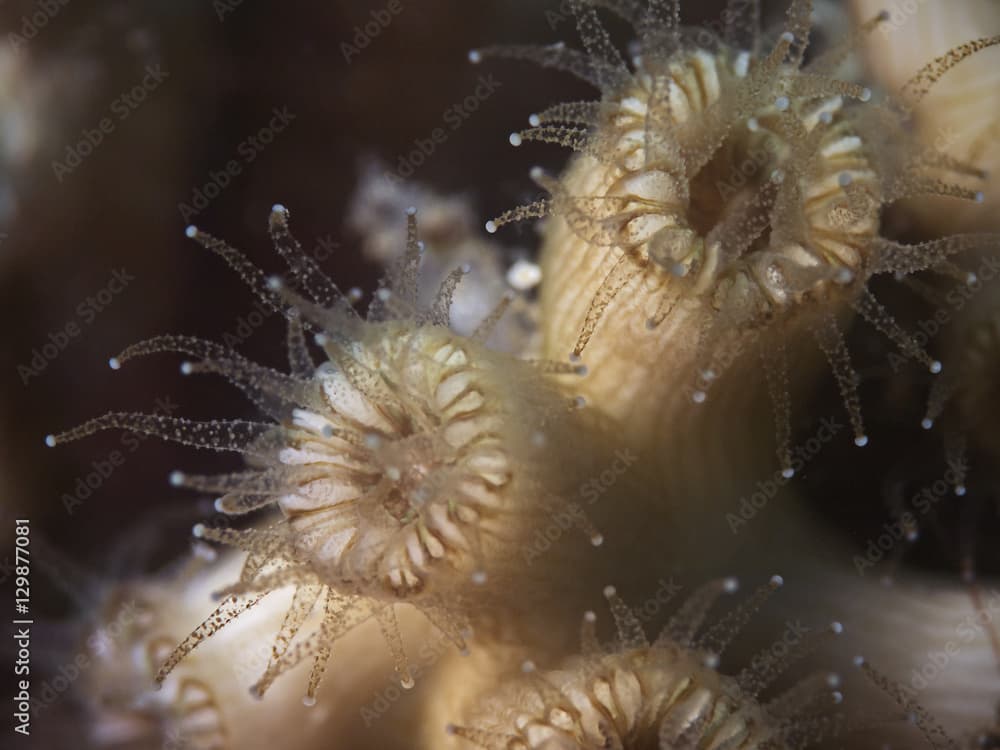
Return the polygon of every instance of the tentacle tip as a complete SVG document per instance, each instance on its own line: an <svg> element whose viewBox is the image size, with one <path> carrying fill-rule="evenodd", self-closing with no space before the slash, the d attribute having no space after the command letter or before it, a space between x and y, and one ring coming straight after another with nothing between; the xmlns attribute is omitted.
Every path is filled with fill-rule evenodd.
<svg viewBox="0 0 1000 750"><path fill-rule="evenodd" d="M853 183L853 175L849 172L845 171L838 174L838 182L839 186L843 188L848 186Z"/></svg>
<svg viewBox="0 0 1000 750"><path fill-rule="evenodd" d="M472 64L480 64L483 58L482 53L476 49L471 49L467 54L468 61Z"/></svg>
<svg viewBox="0 0 1000 750"><path fill-rule="evenodd" d="M522 662L521 667L521 671L526 674L532 673L536 670L536 666L533 661L529 659Z"/></svg>
<svg viewBox="0 0 1000 750"><path fill-rule="evenodd" d="M864 447L868 445L869 440L867 436L862 434L855 437L854 442L857 447Z"/></svg>
<svg viewBox="0 0 1000 750"><path fill-rule="evenodd" d="M769 583L770 587L776 589L782 587L784 584L784 579L781 575L775 574L769 579Z"/></svg>
<svg viewBox="0 0 1000 750"><path fill-rule="evenodd" d="M782 477L786 479L790 479L794 477L795 471L792 467L787 467L782 469L781 473Z"/></svg>
<svg viewBox="0 0 1000 750"><path fill-rule="evenodd" d="M720 658L718 654L713 653L709 653L704 656L703 662L704 666L710 669L717 669L720 663Z"/></svg>
<svg viewBox="0 0 1000 750"><path fill-rule="evenodd" d="M195 225L188 225L185 229L185 236L191 239L195 239L198 235L199 231Z"/></svg>
<svg viewBox="0 0 1000 750"><path fill-rule="evenodd" d="M969 272L966 278L966 283L968 286L972 286L978 283L978 277L977 273Z"/></svg>
<svg viewBox="0 0 1000 750"><path fill-rule="evenodd" d="M417 212L417 208L414 206L409 206L406 210L406 215L411 217L416 216Z"/></svg>
<svg viewBox="0 0 1000 750"><path fill-rule="evenodd" d="M485 230L490 234L495 234L498 228L496 221L490 220L485 223Z"/></svg>
<svg viewBox="0 0 1000 750"><path fill-rule="evenodd" d="M272 204L271 211L272 215L276 215L281 218L287 217L289 212L287 208L283 204L279 203Z"/></svg>
<svg viewBox="0 0 1000 750"><path fill-rule="evenodd" d="M604 542L604 538L602 534L597 533L590 536L590 542L592 546L597 547L601 546Z"/></svg>
<svg viewBox="0 0 1000 750"><path fill-rule="evenodd" d="M533 166L529 171L529 176L533 181L537 182L543 178L544 174L544 170L539 166Z"/></svg>
<svg viewBox="0 0 1000 750"><path fill-rule="evenodd" d="M693 392L691 399L694 403L699 404L704 403L707 397L706 392L701 390L697 390Z"/></svg>
<svg viewBox="0 0 1000 750"><path fill-rule="evenodd" d="M511 146L518 147L522 145L523 141L521 134L514 132L509 135L508 139Z"/></svg>
<svg viewBox="0 0 1000 750"><path fill-rule="evenodd" d="M281 277L276 275L272 275L267 278L266 283L267 288L272 291L280 291L284 285Z"/></svg>
<svg viewBox="0 0 1000 750"><path fill-rule="evenodd" d="M215 511L220 513L224 513L224 501L222 497L220 497L215 499L213 503L213 507Z"/></svg>
<svg viewBox="0 0 1000 750"><path fill-rule="evenodd" d="M308 694L302 697L302 702L304 706L309 707L314 707L317 702L315 696Z"/></svg>
<svg viewBox="0 0 1000 750"><path fill-rule="evenodd" d="M118 357L111 357L108 361L108 365L110 369L118 371L121 367L121 363Z"/></svg>
<svg viewBox="0 0 1000 750"><path fill-rule="evenodd" d="M789 43L793 43L795 40L794 34L788 31L784 31L780 37L780 41Z"/></svg>
<svg viewBox="0 0 1000 750"><path fill-rule="evenodd" d="M182 485L185 479L185 475L180 470L175 470L170 473L168 479L170 485L173 486L178 487Z"/></svg>
<svg viewBox="0 0 1000 750"><path fill-rule="evenodd" d="M257 684L253 684L255 685L250 686L249 691L250 696L255 700L259 700L263 699L264 695L264 690Z"/></svg>
<svg viewBox="0 0 1000 750"><path fill-rule="evenodd" d="M942 371L943 367L942 363L938 360L934 360L929 364L929 369L932 374L938 374Z"/></svg>
<svg viewBox="0 0 1000 750"><path fill-rule="evenodd" d="M722 589L724 593L731 594L737 592L740 586L738 578L734 577L726 577L722 583Z"/></svg>
<svg viewBox="0 0 1000 750"><path fill-rule="evenodd" d="M591 623L595 623L597 618L596 613L591 610L586 610L583 615L584 621Z"/></svg>
<svg viewBox="0 0 1000 750"><path fill-rule="evenodd" d="M853 658L852 662L854 666L860 668L866 664L866 660L862 655L857 655Z"/></svg>
<svg viewBox="0 0 1000 750"><path fill-rule="evenodd" d="M51 448L57 446L57 440L56 436L52 434L47 434L44 439L45 445Z"/></svg>
<svg viewBox="0 0 1000 750"><path fill-rule="evenodd" d="M977 191L974 196L974 202L981 204L985 203L985 191Z"/></svg>
<svg viewBox="0 0 1000 750"><path fill-rule="evenodd" d="M869 102L872 97L872 89L865 87L867 88L863 88L859 96L860 102Z"/></svg>
<svg viewBox="0 0 1000 750"><path fill-rule="evenodd" d="M200 539L204 537L206 530L205 524L197 523L192 528L192 535L196 538Z"/></svg>
<svg viewBox="0 0 1000 750"><path fill-rule="evenodd" d="M400 684L403 689L408 690L412 689L415 685L415 680L409 672L404 672L400 677Z"/></svg>
<svg viewBox="0 0 1000 750"><path fill-rule="evenodd" d="M179 369L181 374L186 376L192 374L194 370L194 364L188 361L183 361L180 365Z"/></svg>
<svg viewBox="0 0 1000 750"><path fill-rule="evenodd" d="M790 106L790 99L786 96L780 96L774 102L775 106L778 111L786 111Z"/></svg>
<svg viewBox="0 0 1000 750"><path fill-rule="evenodd" d="M605 597L610 599L616 595L616 588L612 585L606 585L603 590L603 594Z"/></svg>
<svg viewBox="0 0 1000 750"><path fill-rule="evenodd" d="M842 634L844 630L844 626L838 621L834 621L830 623L829 629L832 633L836 635Z"/></svg>
<svg viewBox="0 0 1000 750"><path fill-rule="evenodd" d="M964 484L960 484L955 486L953 491L955 495L961 497L965 496L967 489Z"/></svg>
<svg viewBox="0 0 1000 750"><path fill-rule="evenodd" d="M471 579L472 583L478 586L484 585L487 581L487 576L486 572L481 570L476 570L471 575Z"/></svg>
<svg viewBox="0 0 1000 750"><path fill-rule="evenodd" d="M538 114L532 113L534 114L529 115L528 120L529 124L533 127L538 127L542 124L540 118Z"/></svg>
<svg viewBox="0 0 1000 750"><path fill-rule="evenodd" d="M921 420L921 427L925 430L930 430L934 424L934 420L928 417L926 417Z"/></svg>

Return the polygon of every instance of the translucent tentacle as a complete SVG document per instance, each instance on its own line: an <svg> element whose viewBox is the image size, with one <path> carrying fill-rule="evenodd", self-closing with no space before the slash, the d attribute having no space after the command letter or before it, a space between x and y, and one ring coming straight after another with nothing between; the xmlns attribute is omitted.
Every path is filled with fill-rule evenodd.
<svg viewBox="0 0 1000 750"><path fill-rule="evenodd" d="M816 340L832 368L855 435L855 443L861 447L867 444L857 386L857 375L851 363L848 349L833 314L823 313L814 329L814 333Z"/></svg>
<svg viewBox="0 0 1000 750"><path fill-rule="evenodd" d="M106 429L118 429L150 435L193 447L241 452L247 454L257 453L254 446L258 439L276 429L273 424L253 422L242 420L216 420L203 422L186 419L139 413L111 412L57 435L49 435L46 441L50 446L82 438Z"/></svg>

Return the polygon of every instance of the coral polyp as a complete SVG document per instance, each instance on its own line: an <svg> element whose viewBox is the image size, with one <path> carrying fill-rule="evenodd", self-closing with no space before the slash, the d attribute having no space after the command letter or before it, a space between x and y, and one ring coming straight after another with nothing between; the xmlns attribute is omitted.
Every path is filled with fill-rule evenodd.
<svg viewBox="0 0 1000 750"><path fill-rule="evenodd" d="M449 727L450 732L488 750L583 749L614 748L786 748L805 747L839 730L828 714L839 699L837 675L821 671L767 701L758 698L782 673L788 665L817 645L817 638L779 659L768 653L734 678L716 670L721 652L782 580L776 577L711 627L703 628L710 609L719 596L738 587L734 579L711 582L694 593L652 643L644 633L642 623L610 586L605 590L618 631L618 639L610 646L601 645L596 635L594 612L586 612L583 622L582 653L553 670L537 670L529 663L525 675L515 677L483 700L465 725ZM827 633L838 633L841 625L833 623Z"/></svg>
<svg viewBox="0 0 1000 750"><path fill-rule="evenodd" d="M886 18L880 14L852 37L807 60L812 2L793 0L780 34L761 34L758 2L730 2L726 38L680 25L679 2L572 2L585 53L557 44L546 47L498 47L475 51L473 61L492 55L525 59L574 74L601 90L601 101L562 103L529 118L532 127L511 137L514 146L531 139L559 143L578 152L559 179L532 172L550 197L515 209L487 224L490 231L514 220L551 215L544 228L542 314L546 357L583 356L593 372L581 388L605 409L642 435L661 435L680 400L702 402L709 388L747 348L761 346L778 415L779 459L790 473L786 348L802 333L813 334L835 373L859 446L867 443L854 370L836 318L852 308L889 337L903 352L936 373L941 367L899 326L866 288L871 276L889 272L905 274L937 265L958 252L990 241L976 236L949 237L917 246L902 245L880 236L880 209L906 196L929 193L978 202L982 195L957 183L958 178L983 175L974 168L918 145L905 132L911 107L957 62L1000 39L972 41L921 70L895 99L876 101L870 88L836 78L836 71L861 38ZM626 63L597 14L604 6L631 23L639 42L635 55Z"/></svg>
<svg viewBox="0 0 1000 750"><path fill-rule="evenodd" d="M306 698L312 701L334 640L371 617L381 626L404 687L413 684L393 607L400 602L414 605L463 650L472 609L500 601L523 558L520 546L544 519L563 506L587 451L564 455L582 427L570 396L557 385L558 375L573 375L578 367L526 362L486 349L483 342L511 300L506 297L470 338L449 331L450 298L466 269L452 271L429 306L418 303L417 275L423 250L414 213L410 210L407 248L374 295L366 317L362 317L290 236L285 208L276 205L270 219L272 240L292 271L290 280L265 275L234 248L192 227L187 235L224 258L268 304L288 318L288 374L260 366L218 343L182 336L162 336L131 346L110 361L115 370L136 356L171 350L197 358L182 365L182 373L220 373L244 391L274 422L238 420L203 422L141 414L111 413L47 440L51 445L110 428L136 431L195 446L243 453L250 469L217 476L170 475L173 484L220 495L215 509L228 516L278 509L280 516L248 528L198 524L194 536L231 545L249 553L239 579L224 590L223 604L165 661L160 680L194 647L273 591L294 585L296 593L257 691L262 693L280 673L309 658L316 659ZM307 638L295 638L312 612L323 611L322 624ZM602 537L576 512L575 523L598 545ZM307 339L308 332L327 359L317 366Z"/></svg>

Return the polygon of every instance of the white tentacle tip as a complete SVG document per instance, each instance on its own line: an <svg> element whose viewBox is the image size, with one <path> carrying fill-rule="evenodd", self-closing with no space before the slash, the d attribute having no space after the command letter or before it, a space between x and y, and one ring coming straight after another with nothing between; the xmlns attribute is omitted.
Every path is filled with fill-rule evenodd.
<svg viewBox="0 0 1000 750"><path fill-rule="evenodd" d="M50 447L55 447L57 443L56 437L52 434L50 434L45 436L44 441L46 446Z"/></svg>
<svg viewBox="0 0 1000 750"><path fill-rule="evenodd" d="M177 487L182 485L185 479L185 475L180 470L175 470L170 473L168 479L170 485Z"/></svg>
<svg viewBox="0 0 1000 750"><path fill-rule="evenodd" d="M467 56L469 62L473 64L477 64L481 63L483 58L481 53L478 49L473 49L468 52Z"/></svg>
<svg viewBox="0 0 1000 750"><path fill-rule="evenodd" d="M864 447L868 445L869 440L866 435L858 435L854 440L855 445L858 447Z"/></svg>
<svg viewBox="0 0 1000 750"><path fill-rule="evenodd" d="M116 357L111 357L108 361L108 365L110 369L115 370L119 370L121 366L120 360Z"/></svg>
<svg viewBox="0 0 1000 750"><path fill-rule="evenodd" d="M194 225L188 225L185 229L185 234L187 238L193 239L198 235L198 228Z"/></svg>
<svg viewBox="0 0 1000 750"><path fill-rule="evenodd" d="M495 221L490 220L485 223L485 229L488 233L492 234L496 233L498 227Z"/></svg>

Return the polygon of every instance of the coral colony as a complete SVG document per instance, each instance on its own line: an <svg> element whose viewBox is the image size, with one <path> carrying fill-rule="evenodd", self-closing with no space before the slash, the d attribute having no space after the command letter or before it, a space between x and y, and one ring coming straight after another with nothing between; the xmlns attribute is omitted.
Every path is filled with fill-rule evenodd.
<svg viewBox="0 0 1000 750"><path fill-rule="evenodd" d="M773 516L796 517L776 492L796 486L823 446L850 434L859 448L870 441L845 328L857 314L934 383L923 427L947 420L951 432L995 451L996 431L983 410L996 405L996 306L967 331L968 342L939 360L878 301L869 283L877 277L970 280L958 265L1000 245L997 235L962 233L904 243L884 225L885 208L917 194L981 204L985 171L921 142L912 126L915 108L955 67L1000 39L974 39L929 62L896 92L841 74L843 65L891 16L883 12L819 49L812 48L813 2L792 0L777 27L762 29L759 2L732 0L716 27L688 28L677 0L575 0L558 10L575 21L583 45L491 46L468 54L474 65L508 57L569 73L595 87L598 99L556 103L528 117L530 127L508 137L515 148L540 140L574 151L562 173L530 172L547 196L485 222L488 235L515 221L542 219L539 263L521 259L507 273L510 288L480 321L454 320L453 303L469 264L430 274L416 209L408 209L396 253L379 233L379 257L388 270L362 313L360 290L342 291L290 234L288 209L275 204L268 220L271 241L286 270L270 275L229 244L191 225L186 236L224 261L256 294L259 314L285 317L287 368L271 369L238 353L239 339L220 343L182 335L160 335L129 347L109 361L115 371L141 355L181 354L181 372L223 375L259 409L261 418L197 421L167 413L112 412L45 440L51 447L110 428L244 456L245 469L215 476L172 472L170 484L215 497L217 517L193 527L199 549L217 557L211 603L205 573L145 584L152 605L129 643L146 656L88 678L91 692L126 682L146 698L130 704L118 691L90 704L90 722L106 746L157 747L169 740L200 749L255 746L266 734L240 735L254 723L283 729L283 746L390 746L349 729L359 714L369 728L372 711L352 685L395 670L397 699L410 711L405 746L499 750L807 748L835 739L856 746L959 747L901 679L857 656L853 679L827 670L845 625L797 625L755 655L755 627L773 628L764 605L785 580L776 574L721 616L712 611L741 588L737 579L704 574L674 605L674 583L652 612L626 603L649 570L711 570L711 564L679 557L677 537L696 536L702 497L676 497L669 479L684 443L712 440L698 414L758 378L772 401L777 462L758 467L776 491L719 523L747 546ZM825 416L806 450L794 444L792 389L810 380L811 368L795 364L806 350L821 352L833 371L847 420ZM239 632L264 653L241 698L229 698L236 669L211 649ZM395 0L373 12L341 49L349 64L402 10ZM185 221L197 215L255 152L249 144L186 206ZM491 337L515 307L536 329L491 347ZM602 643L590 601L602 590L618 631ZM806 523L779 544L799 549L803 577L813 567ZM403 165L410 176L449 134L442 126ZM173 609L189 618L186 637L165 638L156 624ZM914 534L927 508L901 515L893 544ZM312 711L299 727L282 690L288 685ZM949 501L966 496L965 473L953 471L943 483ZM499 87L488 73L477 82L476 107ZM498 245L459 231L494 263ZM633 42L624 53L607 29L627 27ZM883 558L873 553L852 558L861 576ZM749 430L751 417L733 411L726 430ZM567 638L561 621L568 608L577 624L579 639ZM431 222L465 216L465 205L450 205ZM395 179L382 197L391 205L407 190ZM269 128L280 133L295 115L277 111ZM874 698L849 701L849 679ZM433 663L435 689L416 683ZM947 456L961 464L966 454L951 441ZM171 607L194 588L205 596ZM166 687L166 698L152 699L154 683Z"/></svg>

